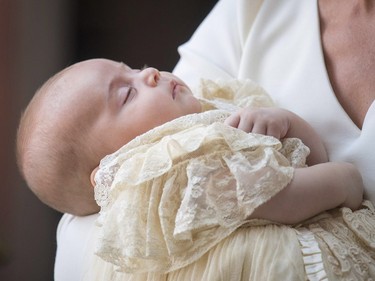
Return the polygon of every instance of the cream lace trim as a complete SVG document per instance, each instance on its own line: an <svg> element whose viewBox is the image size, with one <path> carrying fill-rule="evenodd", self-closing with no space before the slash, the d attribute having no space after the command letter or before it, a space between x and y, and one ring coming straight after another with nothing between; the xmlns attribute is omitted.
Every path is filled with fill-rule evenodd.
<svg viewBox="0 0 375 281"><path fill-rule="evenodd" d="M304 257L310 252L317 252L321 251L323 259L325 272L329 280L351 280L355 281L370 280L375 280L375 210L373 204L369 201L364 201L360 210L353 211L348 208L335 209L321 214L303 223L301 227L303 229L302 236L313 243L311 244L306 243L302 249ZM320 265L320 261L317 257L316 266L312 272L322 273L319 271ZM306 268L307 273L311 272ZM318 242L319 251L316 244ZM312 249L308 248L312 245Z"/></svg>
<svg viewBox="0 0 375 281"><path fill-rule="evenodd" d="M286 140L284 147L277 139L260 135L248 134L216 122L210 125L196 125L191 128L162 138L153 144L140 139L135 141L140 143L104 159L96 178L97 184L96 190L98 202L101 206L99 221L102 234L97 253L100 257L118 266L121 271L130 272L153 271L171 271L193 262L244 223L255 208L267 201L285 187L292 178L294 170L287 158L292 159L299 166L303 165L308 149L297 139ZM296 162L293 151L305 151ZM219 120L223 116L220 112L209 111L199 117L218 113ZM281 152L282 147L291 153L285 157ZM176 120L178 127L186 122Z"/></svg>
<svg viewBox="0 0 375 281"><path fill-rule="evenodd" d="M307 226L314 234L320 246L326 257L326 271L334 278L340 280L374 280L375 274L375 213L374 206L368 201L364 201L362 208L354 212L348 208L343 208L328 212L330 217L325 219L320 220Z"/></svg>

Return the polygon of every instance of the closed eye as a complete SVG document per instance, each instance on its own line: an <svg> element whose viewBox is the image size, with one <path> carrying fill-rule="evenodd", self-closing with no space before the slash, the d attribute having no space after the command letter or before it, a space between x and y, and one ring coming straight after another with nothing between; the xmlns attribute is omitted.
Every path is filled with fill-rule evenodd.
<svg viewBox="0 0 375 281"><path fill-rule="evenodd" d="M124 104L132 100L133 97L135 93L135 88L131 87L129 87L127 91L126 96L123 103Z"/></svg>

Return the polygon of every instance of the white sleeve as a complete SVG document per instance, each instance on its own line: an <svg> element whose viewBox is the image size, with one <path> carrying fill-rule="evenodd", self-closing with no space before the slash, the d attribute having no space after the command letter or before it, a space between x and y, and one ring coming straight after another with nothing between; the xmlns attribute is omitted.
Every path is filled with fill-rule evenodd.
<svg viewBox="0 0 375 281"><path fill-rule="evenodd" d="M242 56L242 49L245 43L253 22L261 5L262 0L220 0L197 29L189 41L182 45L178 48L180 59L173 72L184 80L189 86L193 87L197 85L200 78L210 79L214 80L219 78L224 79L237 78Z"/></svg>
<svg viewBox="0 0 375 281"><path fill-rule="evenodd" d="M97 233L95 223L95 221L98 215L97 214L84 217L79 217L68 214L64 214L59 223L57 230L57 248L54 272L54 281L75 281L82 280L88 269L88 265L93 257L95 248L94 244Z"/></svg>

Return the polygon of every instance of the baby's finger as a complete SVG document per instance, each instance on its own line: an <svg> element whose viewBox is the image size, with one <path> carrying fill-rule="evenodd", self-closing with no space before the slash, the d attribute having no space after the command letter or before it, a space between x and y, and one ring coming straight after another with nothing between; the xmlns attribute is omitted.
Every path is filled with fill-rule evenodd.
<svg viewBox="0 0 375 281"><path fill-rule="evenodd" d="M252 132L254 124L252 121L247 119L243 117L242 119L241 117L237 128L243 131L248 133Z"/></svg>
<svg viewBox="0 0 375 281"><path fill-rule="evenodd" d="M234 127L234 128L238 128L238 126L240 122L240 115L237 113L235 113L231 115L224 121L224 124Z"/></svg>
<svg viewBox="0 0 375 281"><path fill-rule="evenodd" d="M251 131L253 133L255 133L265 135L267 134L267 124L263 122L256 122L253 127Z"/></svg>
<svg viewBox="0 0 375 281"><path fill-rule="evenodd" d="M267 128L266 135L275 137L275 138L279 139L281 138L281 134L280 129L274 126L268 126Z"/></svg>

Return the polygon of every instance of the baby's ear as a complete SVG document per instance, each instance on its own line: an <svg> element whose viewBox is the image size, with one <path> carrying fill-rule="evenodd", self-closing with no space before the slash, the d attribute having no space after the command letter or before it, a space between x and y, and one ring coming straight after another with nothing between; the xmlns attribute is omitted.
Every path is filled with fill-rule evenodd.
<svg viewBox="0 0 375 281"><path fill-rule="evenodd" d="M92 172L90 176L90 179L92 187L95 187L96 184L94 179L95 179L96 172L98 171L99 167L98 165Z"/></svg>

